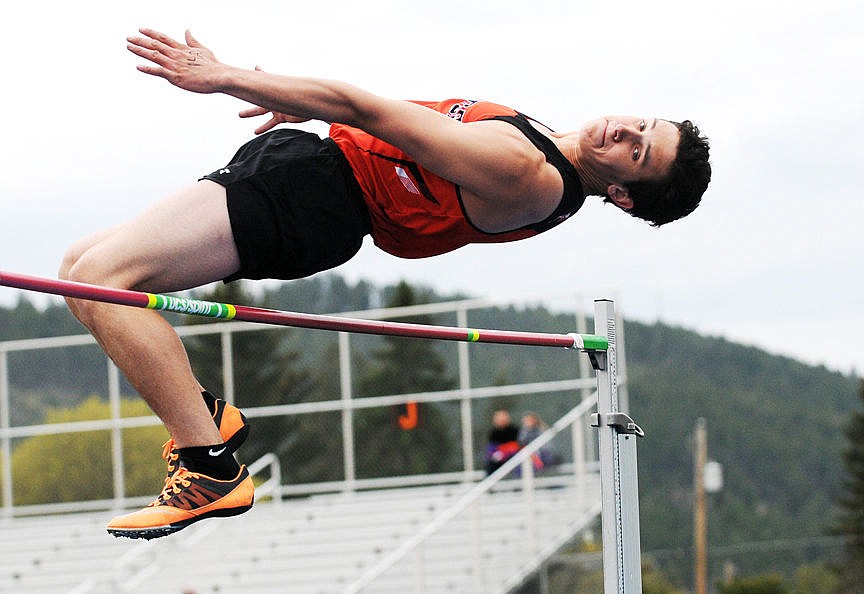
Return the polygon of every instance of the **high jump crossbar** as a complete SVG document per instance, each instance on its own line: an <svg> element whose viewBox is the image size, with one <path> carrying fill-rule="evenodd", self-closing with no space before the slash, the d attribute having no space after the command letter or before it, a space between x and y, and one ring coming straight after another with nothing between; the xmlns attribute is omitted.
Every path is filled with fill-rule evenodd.
<svg viewBox="0 0 864 594"><path fill-rule="evenodd" d="M182 297L150 293L0 271L0 286L127 306L206 317L304 328L456 341L571 348L586 351L606 351L609 342L605 336L589 334L561 334L465 328L373 320L366 320L326 315L300 313L206 301Z"/></svg>
<svg viewBox="0 0 864 594"><path fill-rule="evenodd" d="M645 435L638 425L619 408L617 370L617 322L613 302L606 300L595 300L595 334L556 334L463 328L368 320L312 314L306 314L211 302L32 276L0 271L0 286L121 305L215 318L315 329L467 342L480 342L532 346L557 346L586 352L596 373L597 385L597 413L592 416L592 425L598 429L599 458L601 470L604 594L638 594L642 593L636 452L636 438Z"/></svg>

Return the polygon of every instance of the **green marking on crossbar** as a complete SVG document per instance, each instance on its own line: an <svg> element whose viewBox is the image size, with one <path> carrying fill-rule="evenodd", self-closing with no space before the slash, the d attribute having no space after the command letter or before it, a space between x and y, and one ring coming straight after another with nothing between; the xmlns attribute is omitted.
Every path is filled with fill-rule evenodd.
<svg viewBox="0 0 864 594"><path fill-rule="evenodd" d="M148 293L148 301L147 308L152 309L204 316L208 317L224 319L233 319L236 314L236 309L233 305L196 300Z"/></svg>
<svg viewBox="0 0 864 594"><path fill-rule="evenodd" d="M608 350L608 337L597 335L580 335L583 345L580 347L585 350L601 350L603 351Z"/></svg>

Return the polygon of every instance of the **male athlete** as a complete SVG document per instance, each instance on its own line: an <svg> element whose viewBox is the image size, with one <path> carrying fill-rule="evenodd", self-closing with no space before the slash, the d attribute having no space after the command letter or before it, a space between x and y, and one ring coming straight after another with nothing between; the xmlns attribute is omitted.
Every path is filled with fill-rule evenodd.
<svg viewBox="0 0 864 594"><path fill-rule="evenodd" d="M689 214L698 204L710 178L707 141L690 122L677 124L662 119L617 116L597 119L570 133L556 133L511 109L493 103L460 99L427 103L385 99L343 82L276 75L222 64L187 31L184 43L147 28L128 40L128 50L147 61L137 69L190 92L228 94L254 104L240 116L271 115L227 165L156 204L133 221L80 240L66 254L59 276L70 280L158 293L184 290L219 280L304 277L342 264L357 252L365 235L371 235L378 247L398 257L419 258L444 253L469 243L515 241L544 231L572 216L589 196L600 196L626 212L658 226ZM113 535L147 539L167 535L205 517L237 515L251 508L254 488L247 470L232 457L249 430L239 410L204 391L195 379L178 336L157 312L69 298L69 306L164 423L171 436L163 452L169 467L163 491L146 509L113 519L107 528ZM331 123L329 138L275 126L312 119Z"/></svg>

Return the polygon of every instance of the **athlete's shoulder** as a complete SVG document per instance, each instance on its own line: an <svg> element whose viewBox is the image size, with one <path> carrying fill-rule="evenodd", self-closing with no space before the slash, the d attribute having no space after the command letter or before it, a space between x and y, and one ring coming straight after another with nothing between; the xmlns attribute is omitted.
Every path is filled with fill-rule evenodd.
<svg viewBox="0 0 864 594"><path fill-rule="evenodd" d="M516 115L516 111L509 107L489 101L458 98L451 98L441 101L414 101L414 103L427 107L458 121L467 122L482 120L497 116Z"/></svg>

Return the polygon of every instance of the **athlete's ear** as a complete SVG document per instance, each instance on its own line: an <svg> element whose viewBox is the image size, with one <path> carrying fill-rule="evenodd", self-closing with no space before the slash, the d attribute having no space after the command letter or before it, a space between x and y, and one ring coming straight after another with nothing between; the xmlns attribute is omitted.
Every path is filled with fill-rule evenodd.
<svg viewBox="0 0 864 594"><path fill-rule="evenodd" d="M634 204L627 188L617 184L610 184L607 188L607 194L612 202L617 206L625 210L629 210L632 209Z"/></svg>

